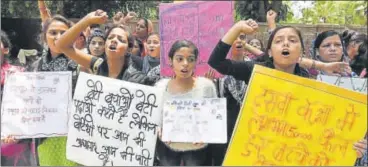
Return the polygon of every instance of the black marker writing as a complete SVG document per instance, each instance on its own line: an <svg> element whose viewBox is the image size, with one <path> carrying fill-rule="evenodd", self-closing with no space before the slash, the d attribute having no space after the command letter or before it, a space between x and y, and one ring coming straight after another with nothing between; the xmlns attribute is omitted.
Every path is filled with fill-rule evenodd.
<svg viewBox="0 0 368 167"><path fill-rule="evenodd" d="M138 136L137 137L133 139L136 143L138 146L143 147L145 141L146 141L144 132L139 132Z"/></svg>
<svg viewBox="0 0 368 167"><path fill-rule="evenodd" d="M116 106L120 106L119 109L119 110L128 112L127 111L129 110L132 100L134 97L129 91L129 90L125 88L121 88L120 91L120 93L121 95L111 93L105 96L105 100L107 104L115 104Z"/></svg>
<svg viewBox="0 0 368 167"><path fill-rule="evenodd" d="M95 152L96 154L100 154L97 151L97 146L95 142L86 140L82 138L77 138L76 141L79 144L77 145L72 145L72 147L76 147L79 148L81 147L91 152Z"/></svg>
<svg viewBox="0 0 368 167"><path fill-rule="evenodd" d="M129 137L129 134L122 131L116 130L115 131L115 135L112 137L119 140L123 142L125 141L125 145L127 145Z"/></svg>
<svg viewBox="0 0 368 167"><path fill-rule="evenodd" d="M88 135L92 137L93 135L93 131L95 127L94 122L93 124L93 119L91 115L92 114L87 114L83 117L81 117L77 114L74 114L73 117L75 121L74 124L74 129L75 127L78 131L82 131L87 132Z"/></svg>
<svg viewBox="0 0 368 167"><path fill-rule="evenodd" d="M140 162L138 163L141 165L148 166L149 162L152 158L151 156L150 158L150 154L149 150L145 149L143 149L140 155L138 154L136 154L135 159Z"/></svg>
<svg viewBox="0 0 368 167"><path fill-rule="evenodd" d="M129 123L129 126L132 130L133 128L133 126L137 126L139 130L143 129L149 132L151 130L153 130L153 134L156 134L156 128L158 125L153 123L149 123L147 122L147 118L144 116L140 117L139 114L135 113L134 114L133 112L132 117L134 120Z"/></svg>
<svg viewBox="0 0 368 167"><path fill-rule="evenodd" d="M127 161L127 158L131 163L133 159L133 157L135 154L133 152L133 148L129 146L127 147L126 147L125 151L121 152L120 153L121 156L123 160Z"/></svg>
<svg viewBox="0 0 368 167"><path fill-rule="evenodd" d="M127 117L128 117L127 112L123 112L125 113L121 113L118 120L118 123L123 124L124 123L123 119Z"/></svg>
<svg viewBox="0 0 368 167"><path fill-rule="evenodd" d="M93 110L93 107L97 106L91 102L93 101L89 100L85 101L76 100L76 98L74 101L75 109L76 107L75 112L80 114L85 113L91 114Z"/></svg>
<svg viewBox="0 0 368 167"><path fill-rule="evenodd" d="M115 107L113 105L109 104L108 107L102 106L101 109L98 109L97 112L101 117L103 116L109 120L113 120L114 118L114 116L116 112Z"/></svg>
<svg viewBox="0 0 368 167"><path fill-rule="evenodd" d="M110 128L99 126L97 126L97 129L100 135L100 137L104 137L105 139L109 139L111 138L107 135L110 130L113 130Z"/></svg>
<svg viewBox="0 0 368 167"><path fill-rule="evenodd" d="M108 162L110 162L108 155L105 153L100 153L98 156L98 157L102 162L102 166L107 166ZM113 166L114 166L113 163L113 161L111 161L110 165Z"/></svg>
<svg viewBox="0 0 368 167"><path fill-rule="evenodd" d="M111 155L115 157L116 157L116 151L119 149L117 147L109 146L102 146L102 149L105 151L101 151L101 153L105 153L107 155Z"/></svg>
<svg viewBox="0 0 368 167"><path fill-rule="evenodd" d="M149 94L146 100L146 96L145 93L141 90L137 90L136 93L136 97L139 98L143 99L136 105L136 109L142 113L142 112L149 115L150 116L152 116L152 112L153 108L157 108L158 106L154 103L156 103L156 95L154 94Z"/></svg>
<svg viewBox="0 0 368 167"><path fill-rule="evenodd" d="M93 80L89 79L87 81L87 85L90 89L91 88L93 89L89 91L85 97L85 100L94 100L99 101L100 96L103 92L102 89L103 91L103 86L101 82L99 81L94 82Z"/></svg>

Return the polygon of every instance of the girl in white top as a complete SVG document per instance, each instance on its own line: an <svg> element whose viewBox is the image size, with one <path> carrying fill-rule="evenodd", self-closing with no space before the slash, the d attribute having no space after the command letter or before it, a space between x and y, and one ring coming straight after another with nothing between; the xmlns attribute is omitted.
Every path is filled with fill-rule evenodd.
<svg viewBox="0 0 368 167"><path fill-rule="evenodd" d="M170 64L176 76L171 79L162 79L156 83L156 86L165 89L164 100L172 98L213 98L217 97L215 85L211 80L201 77L195 77L193 76L198 56L198 49L191 41L185 40L179 40L173 44L169 52L169 56ZM198 166L203 165L206 159L207 149L207 144L201 143L186 143L162 142L160 134L156 149L158 158L160 162L160 165L169 166L177 166L182 163L186 166Z"/></svg>

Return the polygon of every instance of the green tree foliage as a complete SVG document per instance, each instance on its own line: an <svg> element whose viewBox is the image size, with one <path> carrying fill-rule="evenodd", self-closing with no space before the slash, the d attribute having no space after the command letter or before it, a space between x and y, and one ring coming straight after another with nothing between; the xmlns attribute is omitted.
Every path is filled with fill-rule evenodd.
<svg viewBox="0 0 368 167"><path fill-rule="evenodd" d="M278 0L271 1L267 0L246 0L242 1L236 1L235 5L236 13L235 19L237 20L241 20L250 19L250 18L259 22L266 22L266 14L268 10L268 9L272 9L278 12L278 16L276 19L277 22L281 20L286 20L289 9L289 6Z"/></svg>
<svg viewBox="0 0 368 167"><path fill-rule="evenodd" d="M20 1L12 0L14 1L5 0L1 0L1 17L21 18L29 18L29 16L38 17L39 17L39 12L37 6L37 1Z"/></svg>
<svg viewBox="0 0 368 167"><path fill-rule="evenodd" d="M367 25L367 1L315 1L312 8L306 8L302 9L302 18L295 18L291 12L288 13L286 21L283 23L295 23L312 24L325 23L329 24L350 25ZM290 2L285 4L291 8L291 2Z"/></svg>
<svg viewBox="0 0 368 167"><path fill-rule="evenodd" d="M158 19L158 9L157 7L160 1L142 1L134 0L136 1L113 0L55 0L51 1L45 1L52 14L60 14L68 18L80 18L84 16L90 12L97 9L101 9L107 11L109 16L113 17L112 16L116 13L120 11L126 13L129 11L133 11L137 13L139 17L145 17L151 19ZM39 14L37 2L36 0L29 1L13 0L1 0L1 17L10 18L40 18ZM172 0L165 0L164 2L172 2Z"/></svg>

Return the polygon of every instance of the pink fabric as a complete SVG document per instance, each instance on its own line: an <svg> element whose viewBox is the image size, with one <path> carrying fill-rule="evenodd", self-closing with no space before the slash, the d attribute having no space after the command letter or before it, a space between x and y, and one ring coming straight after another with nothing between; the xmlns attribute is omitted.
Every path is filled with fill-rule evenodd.
<svg viewBox="0 0 368 167"><path fill-rule="evenodd" d="M161 42L160 49L161 53L160 60L161 76L170 77L174 75L174 73L170 65L170 61L168 55L170 49L175 41L179 39L186 39L194 43L199 48L199 53L194 76L204 76L211 68L207 63L210 56L217 43L234 24L233 9L233 1L187 1L182 3L161 3L159 6L159 13L160 17L159 21L160 29L160 38ZM215 78L220 78L222 75L215 70ZM227 58L229 58L231 53L229 53Z"/></svg>
<svg viewBox="0 0 368 167"><path fill-rule="evenodd" d="M17 166L19 160L25 161L22 163L30 164L31 166L32 160L30 159L28 159L23 155L29 145L28 144L30 143L23 143L11 144L7 144L1 143L1 155L7 158L13 159L14 166ZM33 158L31 159L36 159L35 146L35 141L33 138L30 146L31 152L32 155L33 153Z"/></svg>
<svg viewBox="0 0 368 167"><path fill-rule="evenodd" d="M361 78L365 78L363 77L365 76L367 72L366 68L364 68L361 73L360 76Z"/></svg>
<svg viewBox="0 0 368 167"><path fill-rule="evenodd" d="M1 147L1 152L2 156L7 156L12 157L18 155L16 154L20 154L26 149L27 145L28 144L3 144L2 142Z"/></svg>
<svg viewBox="0 0 368 167"><path fill-rule="evenodd" d="M1 82L1 86L3 86L5 81L5 74L8 72L23 72L24 70L24 68L22 67L11 65L6 61L4 61L4 62L1 66L1 76L0 74L1 79L0 84Z"/></svg>
<svg viewBox="0 0 368 167"><path fill-rule="evenodd" d="M27 148L27 144L9 144L1 143L1 155L5 157L10 157L15 159L15 166L22 154L25 150ZM11 65L6 61L5 60L1 66L1 76L0 74L1 79L0 83L2 87L3 86L5 82L5 76L7 72L21 72L25 70L23 67L15 66Z"/></svg>

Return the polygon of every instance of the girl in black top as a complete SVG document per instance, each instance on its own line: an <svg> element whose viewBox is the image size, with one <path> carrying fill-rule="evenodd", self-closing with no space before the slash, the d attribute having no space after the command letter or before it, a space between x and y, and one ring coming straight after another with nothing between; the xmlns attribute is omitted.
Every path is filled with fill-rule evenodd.
<svg viewBox="0 0 368 167"><path fill-rule="evenodd" d="M107 32L106 36L107 38L105 44L105 56L101 57L97 57L93 56L71 46L73 42L78 35L82 31L92 24L101 24L105 23L108 18L107 13L101 10L96 11L92 12L87 15L71 28L63 34L56 44L59 49L67 56L75 61L79 64L85 67L90 67L91 71L95 74L127 81L144 84L151 84L146 76L145 76L135 68L128 54L129 50L133 48L133 41L132 34L127 30L125 26L121 25L115 25Z"/></svg>
<svg viewBox="0 0 368 167"><path fill-rule="evenodd" d="M265 57L262 62L256 62L258 64L281 71L304 77L310 77L307 71L299 66L299 62L304 67L308 66L313 68L322 69L327 72L332 73L341 73L345 71L349 71L349 64L340 62L332 63L324 63L302 58L304 51L303 39L299 30L291 26L286 26L282 27L279 27L274 30L271 35L267 45ZM240 21L233 26L219 42L211 54L208 62L210 66L222 74L227 75L231 75L236 79L245 81L248 85L253 69L253 68L256 63L252 61L239 62L226 59L226 56L230 49L232 44L240 33L251 34L255 32L258 28L258 24L251 19L244 21Z"/></svg>
<svg viewBox="0 0 368 167"><path fill-rule="evenodd" d="M234 61L225 58L230 49L232 44L236 39L240 33L250 34L255 32L258 28L257 23L250 19L246 21L241 21L235 24L219 42L211 54L208 62L210 66L222 74L233 76L235 79L244 81L248 84L255 64L257 64L281 71L308 78L309 76L308 72L301 67L310 67L322 70L331 74L336 73L350 72L349 64L342 62L325 63L303 58L302 57L304 50L303 40L300 32L295 28L290 26L278 27L272 33L268 42L265 55L261 58L256 60L259 62L249 61Z"/></svg>

